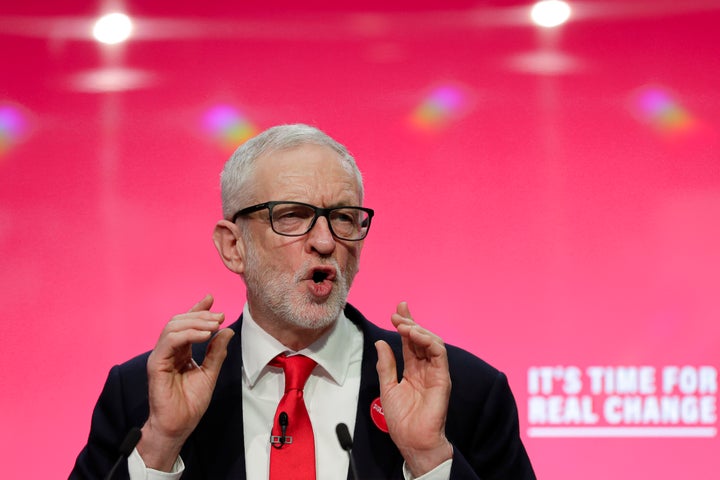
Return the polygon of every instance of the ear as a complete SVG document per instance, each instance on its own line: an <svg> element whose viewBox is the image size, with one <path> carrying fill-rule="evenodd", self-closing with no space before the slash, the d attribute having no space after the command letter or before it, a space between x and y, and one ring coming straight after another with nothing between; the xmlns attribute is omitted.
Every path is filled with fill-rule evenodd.
<svg viewBox="0 0 720 480"><path fill-rule="evenodd" d="M238 274L242 274L244 270L245 246L237 225L227 220L220 220L216 225L213 234L213 240L217 250L222 260L228 269Z"/></svg>

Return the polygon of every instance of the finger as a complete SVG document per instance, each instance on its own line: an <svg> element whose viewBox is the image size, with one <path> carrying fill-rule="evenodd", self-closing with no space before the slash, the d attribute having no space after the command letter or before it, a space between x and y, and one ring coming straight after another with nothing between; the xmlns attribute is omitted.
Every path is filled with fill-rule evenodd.
<svg viewBox="0 0 720 480"><path fill-rule="evenodd" d="M378 374L381 396L398 384L396 365L396 360L391 348L385 341L380 340L374 343L378 354L378 361L376 365L376 369Z"/></svg>
<svg viewBox="0 0 720 480"><path fill-rule="evenodd" d="M391 321L396 328L401 325L414 325L415 323L411 318L405 317L397 313L393 313L391 316Z"/></svg>
<svg viewBox="0 0 720 480"><path fill-rule="evenodd" d="M402 352L404 357L411 355L415 355L414 347L410 341L409 336L410 330L414 325L411 321L399 316L398 314L393 314L392 321L401 337Z"/></svg>
<svg viewBox="0 0 720 480"><path fill-rule="evenodd" d="M425 328L416 323L415 321L406 317L403 317L396 313L392 315L391 320L400 335L404 337L407 337L411 331L421 332L430 336L443 344L442 338Z"/></svg>
<svg viewBox="0 0 720 480"><path fill-rule="evenodd" d="M413 319L409 309L408 303L403 301L397 305L396 312L391 317L391 321L401 335L403 342L403 354L406 359L410 355L420 359L427 359L433 356L441 355L444 350L444 342L440 337L417 324ZM433 342L438 342L432 349Z"/></svg>
<svg viewBox="0 0 720 480"><path fill-rule="evenodd" d="M412 320L412 317L410 313L408 303L404 301L399 303L396 309L397 314L401 316L409 319Z"/></svg>
<svg viewBox="0 0 720 480"><path fill-rule="evenodd" d="M209 319L192 317L182 318L177 317L169 322L163 330L157 343L157 347L177 349L192 343L197 343L207 341L213 333L217 331L221 322L217 320L218 317L214 316Z"/></svg>
<svg viewBox="0 0 720 480"><path fill-rule="evenodd" d="M189 353L190 344L204 342L209 340L214 332L218 330L220 325L224 320L224 314L203 311L177 315L168 322L162 332L153 352L157 358L186 357ZM196 305L210 306L202 301Z"/></svg>
<svg viewBox="0 0 720 480"><path fill-rule="evenodd" d="M179 331L190 328L215 331L222 322L224 322L225 317L222 312L213 312L203 311L178 315L172 318L165 327L164 332L168 332Z"/></svg>
<svg viewBox="0 0 720 480"><path fill-rule="evenodd" d="M400 324L413 324L415 323L410 313L409 308L407 302L402 301L398 304L396 308L396 312L392 314L391 319L393 323L396 327Z"/></svg>
<svg viewBox="0 0 720 480"><path fill-rule="evenodd" d="M402 354L404 358L408 358L411 355L416 357L415 347L409 338L410 331L415 325L412 321L399 316L398 314L393 314L393 323L395 326L397 331L400 335L402 348Z"/></svg>
<svg viewBox="0 0 720 480"><path fill-rule="evenodd" d="M168 357L177 355L176 352L181 352L183 355L189 351L190 345L207 341L212 337L213 330L186 329L169 333L165 335L159 340L155 350L160 354Z"/></svg>
<svg viewBox="0 0 720 480"><path fill-rule="evenodd" d="M227 327L226 329L221 330L213 337L208 346L205 358L201 367L213 378L213 382L217 377L227 355L227 347L235 332Z"/></svg>
<svg viewBox="0 0 720 480"><path fill-rule="evenodd" d="M446 349L441 338L423 329L415 327L411 327L409 333L409 337L410 343L413 347L415 352L419 357L424 358L440 357L445 354Z"/></svg>
<svg viewBox="0 0 720 480"><path fill-rule="evenodd" d="M418 325L413 319L409 309L408 303L403 301L397 305L396 312L391 317L391 321L403 339L403 356L411 355L420 358L427 358L427 353L423 350L429 345L421 341L419 344L410 337L411 332L426 334L437 339L438 341L443 342L440 338Z"/></svg>
<svg viewBox="0 0 720 480"><path fill-rule="evenodd" d="M211 308L214 300L211 294L207 294L204 298L194 305L188 312L196 312L204 310L208 310Z"/></svg>
<svg viewBox="0 0 720 480"><path fill-rule="evenodd" d="M410 314L407 302L400 302L396 308L396 313L391 314L391 321L401 336L403 357L407 358L410 356L422 357L423 355L416 351L416 347L410 340L409 335L410 329L417 326Z"/></svg>
<svg viewBox="0 0 720 480"><path fill-rule="evenodd" d="M430 359L444 354L445 349L443 339L427 330L417 325L409 325L403 324L398 326L398 330L403 340L403 354L406 360L410 358L409 355L419 359Z"/></svg>
<svg viewBox="0 0 720 480"><path fill-rule="evenodd" d="M440 343L444 343L440 336L425 328L418 324L413 321L404 319L406 320L398 320L397 323L396 328L401 335L408 335L410 331L414 331L421 332L430 336ZM392 321L395 323L395 320Z"/></svg>

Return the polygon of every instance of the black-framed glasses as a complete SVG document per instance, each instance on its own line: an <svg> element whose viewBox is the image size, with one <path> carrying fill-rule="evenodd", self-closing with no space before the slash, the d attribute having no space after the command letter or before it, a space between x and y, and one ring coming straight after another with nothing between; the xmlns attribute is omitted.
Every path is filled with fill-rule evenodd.
<svg viewBox="0 0 720 480"><path fill-rule="evenodd" d="M307 234L313 227L319 217L326 217L331 233L338 239L349 241L358 241L365 238L369 230L374 211L368 208L353 206L347 206L327 208L323 208L300 202L286 201L270 201L245 208L238 211L232 218L233 223L240 217L250 214L263 209L268 209L271 227L275 233L285 236L301 236Z"/></svg>

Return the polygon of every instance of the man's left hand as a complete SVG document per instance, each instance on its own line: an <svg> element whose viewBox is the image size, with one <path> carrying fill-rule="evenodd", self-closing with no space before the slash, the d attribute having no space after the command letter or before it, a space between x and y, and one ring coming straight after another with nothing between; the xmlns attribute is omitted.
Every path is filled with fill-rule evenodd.
<svg viewBox="0 0 720 480"><path fill-rule="evenodd" d="M390 436L402 455L410 472L416 477L423 475L452 457L453 447L445 436L445 424L451 387L446 348L441 338L416 324L410 314L407 303L403 302L398 305L396 313L390 319L401 336L404 367L402 378L398 383L395 357L389 345L383 341L376 342L378 357L377 369L379 378L382 405Z"/></svg>

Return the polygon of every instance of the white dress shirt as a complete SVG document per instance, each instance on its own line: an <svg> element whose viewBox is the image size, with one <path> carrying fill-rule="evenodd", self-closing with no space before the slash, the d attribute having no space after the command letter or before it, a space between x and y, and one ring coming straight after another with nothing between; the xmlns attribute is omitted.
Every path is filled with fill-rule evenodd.
<svg viewBox="0 0 720 480"><path fill-rule="evenodd" d="M336 425L341 422L347 424L350 431L354 430L360 383L363 337L361 331L342 314L331 330L307 348L294 353L302 354L316 361L317 365L305 384L303 395L313 427L316 449L316 472L318 480L335 480L346 477L349 465L348 455L340 446L336 434ZM284 392L284 376L281 369L267 365L274 357L289 350L258 326L251 318L246 305L243 316L242 335L243 367L243 413L246 459L247 477L253 479L268 479L270 450L269 437L278 403Z"/></svg>
<svg viewBox="0 0 720 480"><path fill-rule="evenodd" d="M243 311L243 322L241 328L241 341L243 369L242 399L246 472L248 479L267 479L269 475L270 444L269 439L277 406L284 393L284 376L281 369L269 366L269 362L280 353L303 354L318 362L305 385L303 394L313 427L316 449L316 468L317 480L334 480L346 478L349 466L348 455L339 445L335 430L337 423L346 423L350 432L354 431L360 383L363 341L362 331L341 313L333 328L310 346L297 352L292 352L257 325L253 319L246 304ZM136 449L128 459L131 480L177 480L185 469L181 458L177 458L172 472L168 473L146 468ZM451 460L416 480L448 479L450 470ZM405 479L413 479L405 467Z"/></svg>

